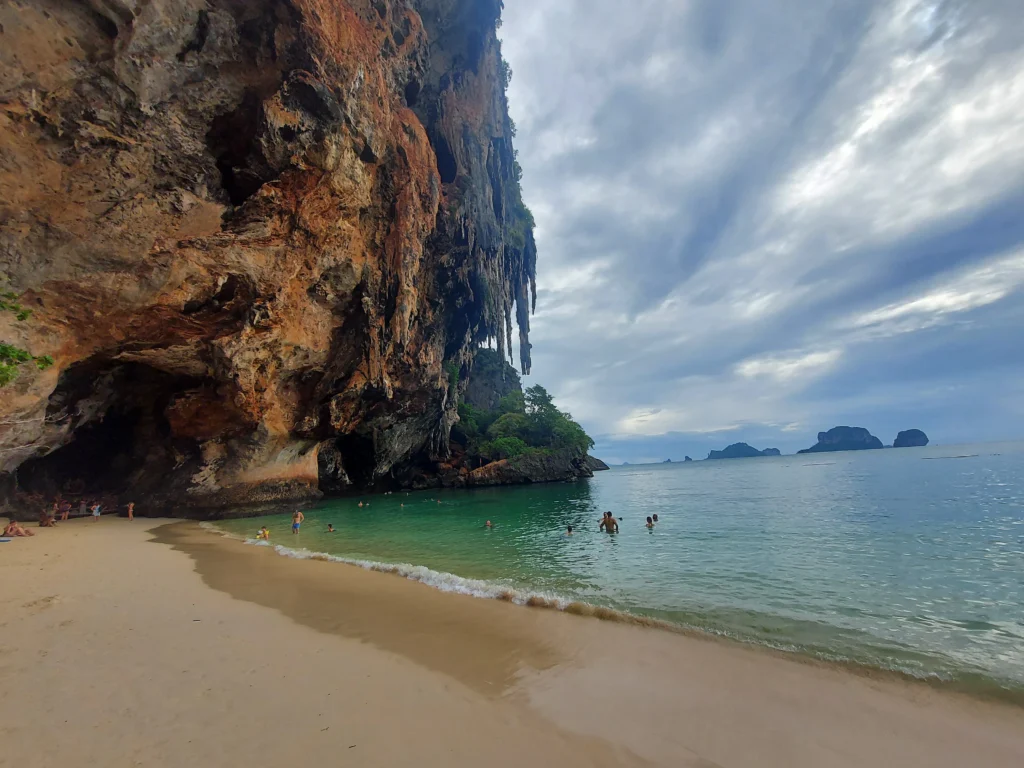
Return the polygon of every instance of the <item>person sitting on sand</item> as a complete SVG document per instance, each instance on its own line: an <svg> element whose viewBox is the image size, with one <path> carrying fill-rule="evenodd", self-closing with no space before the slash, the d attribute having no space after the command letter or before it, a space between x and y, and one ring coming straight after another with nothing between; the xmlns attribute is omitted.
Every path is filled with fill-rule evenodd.
<svg viewBox="0 0 1024 768"><path fill-rule="evenodd" d="M617 533L619 530L618 522L609 510L605 515L599 526L600 529L608 533Z"/></svg>
<svg viewBox="0 0 1024 768"><path fill-rule="evenodd" d="M44 507L39 514L39 527L55 527L55 521L56 519L55 514L48 513Z"/></svg>
<svg viewBox="0 0 1024 768"><path fill-rule="evenodd" d="M336 531L335 530L332 524L328 524L327 528L327 532L333 533Z"/></svg>
<svg viewBox="0 0 1024 768"><path fill-rule="evenodd" d="M655 527L653 522L652 517L648 516L646 519L646 528L651 529Z"/></svg>
<svg viewBox="0 0 1024 768"><path fill-rule="evenodd" d="M297 535L300 531L301 524L304 520L304 515L300 510L296 510L293 514L292 519L292 533Z"/></svg>
<svg viewBox="0 0 1024 768"><path fill-rule="evenodd" d="M34 536L34 533L24 528L13 518L11 518L4 530L3 536L8 537L27 537Z"/></svg>

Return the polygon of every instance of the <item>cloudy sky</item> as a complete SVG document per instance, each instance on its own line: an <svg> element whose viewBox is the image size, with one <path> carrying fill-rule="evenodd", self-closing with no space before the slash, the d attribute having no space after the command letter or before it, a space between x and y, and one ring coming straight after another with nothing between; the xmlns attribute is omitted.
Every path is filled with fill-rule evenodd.
<svg viewBox="0 0 1024 768"><path fill-rule="evenodd" d="M864 426L889 444L899 429L921 427L938 444L1024 437L1024 17L1018 0L509 0L500 34L514 72L509 95L524 175L524 197L536 216L540 249L532 383L545 384L598 442L595 454L613 462L695 458L737 440L790 452L814 444L817 431L841 424Z"/></svg>

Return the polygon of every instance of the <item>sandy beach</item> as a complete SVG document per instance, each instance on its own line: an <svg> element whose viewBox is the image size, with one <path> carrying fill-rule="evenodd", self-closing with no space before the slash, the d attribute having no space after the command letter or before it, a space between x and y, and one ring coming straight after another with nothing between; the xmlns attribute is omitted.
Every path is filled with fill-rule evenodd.
<svg viewBox="0 0 1024 768"><path fill-rule="evenodd" d="M732 644L445 593L393 576L328 562L295 560L210 533L191 523L105 518L98 523L73 521L0 547L0 766L208 766L312 764L322 761L353 766L541 765L576 766L1024 766L1024 710L889 678L876 679Z"/></svg>

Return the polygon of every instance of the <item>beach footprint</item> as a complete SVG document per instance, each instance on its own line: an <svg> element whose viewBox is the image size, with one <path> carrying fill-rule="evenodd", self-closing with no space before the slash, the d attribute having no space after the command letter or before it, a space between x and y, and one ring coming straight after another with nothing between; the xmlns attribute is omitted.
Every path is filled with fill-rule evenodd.
<svg viewBox="0 0 1024 768"><path fill-rule="evenodd" d="M51 595L27 602L22 605L22 608L29 610L32 613L37 613L51 607L55 603L60 600L58 595Z"/></svg>

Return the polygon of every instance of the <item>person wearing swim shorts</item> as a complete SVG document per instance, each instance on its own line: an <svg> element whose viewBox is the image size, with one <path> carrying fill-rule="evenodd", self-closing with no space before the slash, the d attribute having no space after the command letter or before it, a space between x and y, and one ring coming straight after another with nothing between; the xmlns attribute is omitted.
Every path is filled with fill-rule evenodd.
<svg viewBox="0 0 1024 768"><path fill-rule="evenodd" d="M299 533L301 524L304 520L304 515L300 510L296 510L293 514L292 519L292 531L294 535Z"/></svg>

